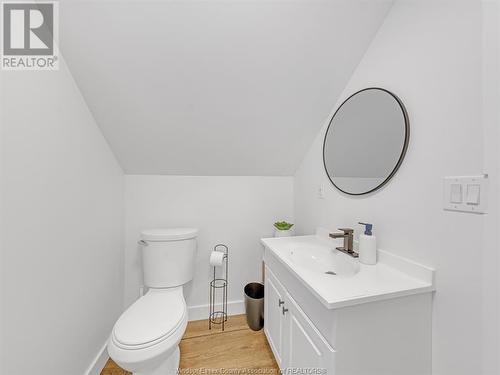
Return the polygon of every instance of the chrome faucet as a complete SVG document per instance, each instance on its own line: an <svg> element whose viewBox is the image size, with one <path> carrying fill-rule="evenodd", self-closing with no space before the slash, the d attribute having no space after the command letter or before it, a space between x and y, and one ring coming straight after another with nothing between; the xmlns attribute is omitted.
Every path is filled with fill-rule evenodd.
<svg viewBox="0 0 500 375"><path fill-rule="evenodd" d="M338 228L344 233L330 233L330 237L335 239L339 238L343 238L344 242L343 247L336 247L336 249L352 257L356 258L360 255L359 254L353 250L353 234L354 230L350 228Z"/></svg>

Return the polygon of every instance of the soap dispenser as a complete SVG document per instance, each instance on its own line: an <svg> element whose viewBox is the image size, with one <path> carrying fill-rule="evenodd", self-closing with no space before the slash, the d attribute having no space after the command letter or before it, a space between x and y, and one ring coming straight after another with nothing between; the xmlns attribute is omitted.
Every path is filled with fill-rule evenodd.
<svg viewBox="0 0 500 375"><path fill-rule="evenodd" d="M371 265L376 264L377 260L377 256L376 237L372 233L373 224L359 222L359 224L364 225L365 229L364 233L359 236L359 250L358 248L359 256L359 261L364 264Z"/></svg>

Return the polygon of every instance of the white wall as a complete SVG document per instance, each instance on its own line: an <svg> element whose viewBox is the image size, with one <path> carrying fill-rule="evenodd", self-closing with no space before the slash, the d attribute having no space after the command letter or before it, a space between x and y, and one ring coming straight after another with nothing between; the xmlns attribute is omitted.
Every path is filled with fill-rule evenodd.
<svg viewBox="0 0 500 375"><path fill-rule="evenodd" d="M395 4L353 75L337 105L350 94L364 87L380 86L395 92L405 104L409 113L411 132L409 149L402 166L394 178L384 189L368 196L353 198L341 194L331 186L323 169L321 147L325 129L320 132L295 176L295 217L299 233L312 233L317 226L332 228L352 226L360 232L358 221L372 222L381 248L437 268L437 290L434 300L433 343L433 375L467 375L480 373L482 358L482 261L483 216L442 211L442 177L449 175L466 175L483 173L483 127L481 121L481 10L480 1L400 1ZM326 196L323 201L317 198L317 187L324 183Z"/></svg>
<svg viewBox="0 0 500 375"><path fill-rule="evenodd" d="M140 249L137 245L141 230L160 227L195 227L200 229L198 240L198 252L196 262L196 274L194 280L185 287L186 300L190 310L190 319L205 319L208 313L209 255L215 244L224 243L228 245L230 252L228 301L233 303L229 306L235 313L242 308L243 287L248 282L261 280L262 247L259 238L273 236L273 223L278 220L292 220L293 184L293 177L202 177L180 176L138 176L130 175L125 177L126 226L125 261L125 301L126 307L139 296L139 288L142 284L142 265Z"/></svg>
<svg viewBox="0 0 500 375"><path fill-rule="evenodd" d="M483 357L484 363L483 372L487 374L496 374L500 372L500 354L499 341L500 335L499 314L500 288L498 274L500 257L499 256L499 234L500 230L499 221L500 206L498 178L500 170L500 155L498 148L500 141L499 123L500 117L499 103L500 99L500 72L499 68L500 58L500 8L497 0L482 1L482 95L484 135L484 166L489 175L489 212L485 219L484 227L483 280L483 315L482 319L483 329Z"/></svg>
<svg viewBox="0 0 500 375"><path fill-rule="evenodd" d="M0 125L1 220L0 299L2 314L0 324L0 373L12 375L41 374L59 375L84 374L101 350L123 305L123 174L96 125L65 64L61 60L61 70L49 72L35 71L0 72Z"/></svg>

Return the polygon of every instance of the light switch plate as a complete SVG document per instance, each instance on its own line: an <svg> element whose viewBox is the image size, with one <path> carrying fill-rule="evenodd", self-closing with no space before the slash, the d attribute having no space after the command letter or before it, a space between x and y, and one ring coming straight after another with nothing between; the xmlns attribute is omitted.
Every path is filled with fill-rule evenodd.
<svg viewBox="0 0 500 375"><path fill-rule="evenodd" d="M443 209L451 211L456 211L482 214L487 212L487 193L488 183L487 175L480 175L476 176L453 176L444 178L443 201Z"/></svg>

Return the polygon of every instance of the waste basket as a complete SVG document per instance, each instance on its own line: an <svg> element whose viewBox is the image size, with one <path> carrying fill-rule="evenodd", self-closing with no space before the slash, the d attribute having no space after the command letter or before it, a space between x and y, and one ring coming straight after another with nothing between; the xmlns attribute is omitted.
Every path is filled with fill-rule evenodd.
<svg viewBox="0 0 500 375"><path fill-rule="evenodd" d="M245 308L247 323L250 328L255 331L258 331L263 328L264 322L264 284L256 282L253 282L246 285L244 289L245 299Z"/></svg>

